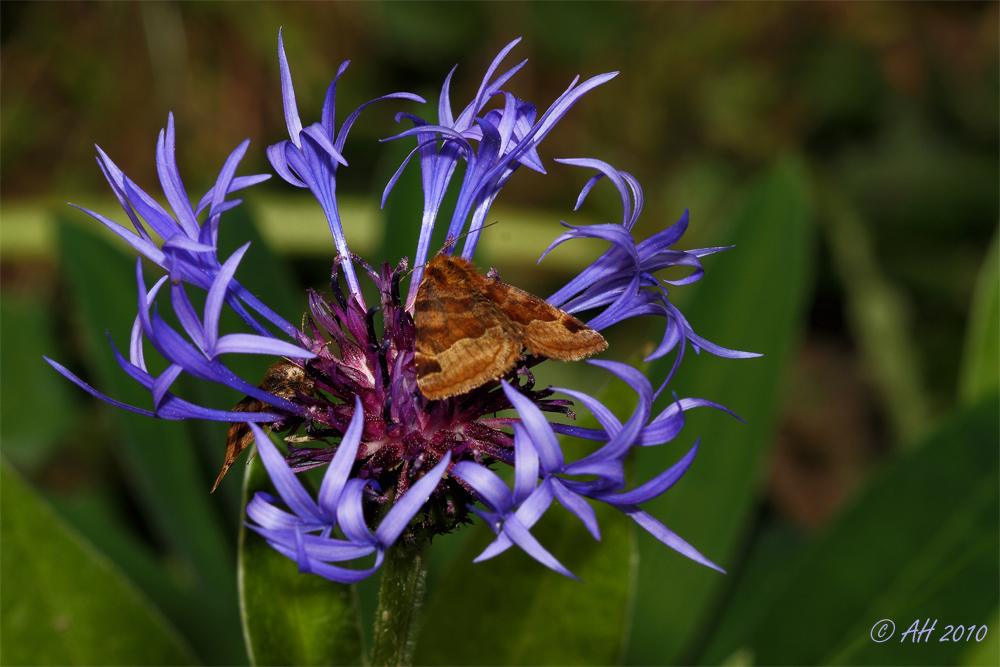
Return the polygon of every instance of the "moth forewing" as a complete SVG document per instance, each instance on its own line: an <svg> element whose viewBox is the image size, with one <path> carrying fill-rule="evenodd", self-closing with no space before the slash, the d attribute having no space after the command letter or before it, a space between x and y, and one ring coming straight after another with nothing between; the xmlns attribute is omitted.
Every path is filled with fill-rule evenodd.
<svg viewBox="0 0 1000 667"><path fill-rule="evenodd" d="M522 290L478 273L472 263L462 258L439 254L428 263L414 302L415 344L415 362L418 387L427 399L438 400L465 393L502 376L514 368L524 346L533 354L560 360L578 360L605 349L608 345L601 335L567 313Z"/></svg>

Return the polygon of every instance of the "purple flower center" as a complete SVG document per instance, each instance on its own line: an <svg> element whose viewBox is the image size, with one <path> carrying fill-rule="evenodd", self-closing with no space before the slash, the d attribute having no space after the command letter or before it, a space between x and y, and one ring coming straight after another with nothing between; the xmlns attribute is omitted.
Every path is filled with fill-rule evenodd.
<svg viewBox="0 0 1000 667"><path fill-rule="evenodd" d="M514 465L514 435L501 429L521 420L515 417L497 417L498 412L514 409L497 379L465 394L441 400L429 400L418 390L414 360L415 329L412 314L403 308L399 286L408 269L405 258L394 270L385 262L379 272L356 257L351 258L365 269L378 291L380 304L366 310L359 300L339 287L336 263L331 282L334 298L330 300L310 289L310 311L299 343L318 356L300 361L312 381L308 391L301 391L289 400L307 409L304 436L290 436L288 463L295 470L305 470L331 462L355 412L355 397L359 398L366 415L353 477L375 481L380 492L369 490L370 498L381 504L396 502L418 479L451 452L449 471L462 460L488 465L496 461ZM465 520L475 496L469 484L448 474L435 489L424 512L436 520L417 522L434 534L446 533ZM539 363L539 357L523 357L505 379L541 410L571 415L570 401L551 399L552 389L536 390L529 367ZM289 420L278 427L292 426L300 420Z"/></svg>

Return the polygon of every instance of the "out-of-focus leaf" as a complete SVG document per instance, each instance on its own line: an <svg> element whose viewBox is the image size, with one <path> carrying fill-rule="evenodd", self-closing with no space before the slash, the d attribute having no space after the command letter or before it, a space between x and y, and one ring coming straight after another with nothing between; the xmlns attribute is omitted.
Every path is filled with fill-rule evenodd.
<svg viewBox="0 0 1000 667"><path fill-rule="evenodd" d="M194 657L181 638L120 573L102 556L59 520L5 463L0 468L0 531L3 535L0 574L5 585L0 604L0 630L4 636L0 648L0 663L7 665L19 664L116 665L193 664Z"/></svg>
<svg viewBox="0 0 1000 667"><path fill-rule="evenodd" d="M733 250L703 259L707 271L684 312L698 333L723 346L762 353L759 359L732 360L688 353L671 388L681 397L707 398L727 406L748 420L746 425L712 409L689 412L677 447L659 447L639 452L639 479L649 479L675 460L681 450L700 436L702 445L691 469L671 491L643 507L709 558L724 567L733 565L757 492L758 474L773 437L782 378L802 328L812 252L812 210L804 168L797 160L787 160L776 164L752 190L731 224ZM709 616L712 597L728 583L724 575L689 561L639 530L639 568L627 664L666 664L692 659L690 654L702 638L699 629ZM651 377L664 377L671 358L656 365ZM673 400L667 393L660 400Z"/></svg>
<svg viewBox="0 0 1000 667"><path fill-rule="evenodd" d="M258 534L242 525L240 534L239 567L240 598L247 649L254 665L355 665L363 663L361 634L354 587L333 582L316 575L299 573L296 563L275 551ZM244 498L247 503L257 491L274 492L260 458L256 457L247 467L244 482Z"/></svg>
<svg viewBox="0 0 1000 667"><path fill-rule="evenodd" d="M159 611L169 619L195 649L212 656L212 649L205 650L205 645L219 641L210 630L216 621L210 609L205 607L196 591L185 589L166 563L162 562L136 534L128 529L127 517L122 516L122 508L114 505L112 494L95 491L85 491L50 499L55 510L74 529L82 533L95 549L110 559L123 575L133 582Z"/></svg>
<svg viewBox="0 0 1000 667"><path fill-rule="evenodd" d="M911 445L925 432L930 423L931 407L922 376L920 358L910 331L910 315L905 295L884 276L879 266L869 228L858 211L847 200L831 189L825 200L827 204L825 232L833 262L845 292L846 310L853 334L859 344L873 379L885 397L887 410L895 434L903 445Z"/></svg>
<svg viewBox="0 0 1000 667"><path fill-rule="evenodd" d="M729 656L740 653L752 656L754 652L745 644L748 627L753 627L758 621L762 609L767 609L784 591L795 574L802 559L801 553L810 546L802 529L787 523L774 522L756 527L753 541L743 563L733 589L727 596L718 621L713 627L711 636L698 658L698 665L726 664Z"/></svg>
<svg viewBox="0 0 1000 667"><path fill-rule="evenodd" d="M1000 626L1000 608L995 608L989 619L985 624L989 630L982 642L967 646L959 663L967 667L991 667L1000 663L1000 632L997 631Z"/></svg>
<svg viewBox="0 0 1000 667"><path fill-rule="evenodd" d="M56 348L51 334L52 317L45 299L31 299L6 292L0 305L0 321L3 344L0 348L0 395L4 396L0 408L0 432L5 456L23 468L40 465L52 451L59 437L69 425L72 413L67 384L57 375L53 374L42 358L43 354L51 355ZM31 418L38 413L39 406L43 406L45 419Z"/></svg>
<svg viewBox="0 0 1000 667"><path fill-rule="evenodd" d="M963 404L969 405L984 396L994 392L1000 387L1000 262L997 257L1000 252L1000 234L994 236L980 271L969 315L959 381L959 398Z"/></svg>
<svg viewBox="0 0 1000 667"><path fill-rule="evenodd" d="M162 538L181 565L199 602L199 612L213 617L213 628L199 623L200 635L188 637L203 660L235 665L246 660L242 643L238 641L239 623L236 600L235 573L230 542L220 522L217 507L210 501L194 448L182 423L153 419L109 408L109 413L122 430L116 451L132 488L158 536ZM97 388L118 400L142 407L150 407L150 395L124 373L116 363L104 332L108 329L120 350L127 350L128 333L136 314L138 298L134 272L135 263L95 235L65 220L60 220L59 233L61 255L81 327L79 332L88 350L87 368Z"/></svg>
<svg viewBox="0 0 1000 667"><path fill-rule="evenodd" d="M414 159L396 183L386 202L384 211L385 223L380 247L377 254L369 259L377 261L389 261L394 267L402 257L408 257L410 268L414 266L416 248L420 230L420 215L423 210L423 201L420 171ZM387 146L380 164L380 170L386 177L377 181L384 184L403 160L409 147L397 140ZM436 227L439 232L442 228L447 230L452 208L442 207ZM433 257L441 247L431 243L428 258ZM456 176L461 179L461 173Z"/></svg>
<svg viewBox="0 0 1000 667"><path fill-rule="evenodd" d="M492 559L478 564L471 562L496 536L480 523L460 547L438 589L432 593L417 643L415 664L490 665L518 665L613 664L620 662L634 571L634 527L631 519L601 503L595 506L603 540L596 542L573 515L555 503L531 533L583 582L569 579L546 568L515 547ZM635 394L620 381L614 381L600 399L620 417L627 416L635 406ZM594 447L571 439L563 445L568 460L579 457ZM595 427L590 417L581 425Z"/></svg>
<svg viewBox="0 0 1000 667"><path fill-rule="evenodd" d="M761 603L757 617L748 620L742 637L730 636L730 645L713 645L705 661L722 658L738 646L749 646L759 664L952 664L966 645L941 640L947 624L984 624L1000 596L1000 576L995 565L1000 554L1000 515L996 501L999 490L1000 414L995 395L950 421L868 487L866 494L793 567L794 574L784 591ZM925 619L938 620L929 642L900 641L915 619L923 629ZM895 634L882 644L871 640L872 626L884 618L894 622Z"/></svg>

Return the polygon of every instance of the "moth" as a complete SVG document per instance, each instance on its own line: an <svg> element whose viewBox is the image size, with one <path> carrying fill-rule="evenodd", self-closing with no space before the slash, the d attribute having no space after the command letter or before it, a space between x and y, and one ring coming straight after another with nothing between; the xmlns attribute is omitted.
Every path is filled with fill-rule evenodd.
<svg viewBox="0 0 1000 667"><path fill-rule="evenodd" d="M298 393L311 394L315 383L303 368L285 359L281 359L268 369L259 388L287 400L294 399ZM212 488L213 493L237 457L250 445L254 438L253 434L248 424L244 422L231 423L228 431L224 464ZM272 407L268 404L251 396L246 396L234 407L232 411L247 412L264 411ZM275 422L262 425L267 432L285 422Z"/></svg>
<svg viewBox="0 0 1000 667"><path fill-rule="evenodd" d="M520 289L479 273L471 262L463 258L438 253L426 266L414 303L415 345L415 365L418 388L427 399L438 400L466 393L504 375L513 368L525 347L532 354L563 361L576 361L606 349L607 343L601 335L569 314Z"/></svg>

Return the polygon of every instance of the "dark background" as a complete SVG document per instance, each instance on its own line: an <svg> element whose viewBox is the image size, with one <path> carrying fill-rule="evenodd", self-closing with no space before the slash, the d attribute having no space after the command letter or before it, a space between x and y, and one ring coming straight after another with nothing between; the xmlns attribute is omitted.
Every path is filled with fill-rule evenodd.
<svg viewBox="0 0 1000 667"><path fill-rule="evenodd" d="M1 3L0 8L0 205L2 209L3 454L57 505L97 496L111 499L155 550L156 533L143 526L123 469L100 443L116 437L113 424L37 358L42 352L73 360L87 355L76 337L73 305L61 273L53 210L93 229L85 216L57 206L80 201L121 221L93 156L96 142L141 186L158 192L152 149L169 110L177 117L179 166L191 196L209 187L228 153L245 137L253 141L239 174L271 172L262 148L286 137L278 76L277 31L282 26L303 122L316 121L323 94L341 59L353 60L337 94L340 115L375 96L401 90L419 93L431 103L423 109L387 104L363 114L346 147L351 169L342 170L339 191L369 214L406 149L373 143L402 129L390 117L398 107L432 117L441 81L454 64L453 106L464 107L496 52L514 37L524 37L506 63L531 60L510 85L515 94L544 108L575 77L620 70L618 78L584 97L541 146L548 176L517 175L500 197L500 211L549 216L543 245L503 259L503 233L486 257L528 290L547 295L583 257L538 270L533 259L557 233L584 179L581 173L551 162L556 157L598 157L639 177L647 199L635 236L642 239L691 210L692 226L682 248L714 245L746 186L778 159L796 159L810 177L819 205L815 260L801 336L785 378L779 431L763 475L759 512L806 531L819 531L877 470L954 408L967 317L977 276L998 223L998 19L998 3L77 3ZM323 285L333 251L324 226L302 239L273 242L303 285ZM246 197L279 212L300 194L275 177ZM859 274L877 278L881 308L864 315ZM592 220L620 216L615 196L597 193L589 213ZM377 235L352 247L373 260L391 244ZM838 220L846 216L854 241L837 247ZM31 330L30 358L15 331ZM739 349L740 340L715 341Z"/></svg>
<svg viewBox="0 0 1000 667"><path fill-rule="evenodd" d="M524 37L509 61L532 60L512 83L517 95L544 105L573 78L618 69L623 74L579 103L543 145L543 157L597 156L637 175L644 187L647 203L636 234L640 239L691 209L692 225L685 248L708 244L736 189L778 155L802 154L818 178L848 197L863 219L878 266L905 306L903 329L913 342L918 382L929 416L945 411L954 399L961 338L974 279L997 220L997 5L993 3L567 3L362 3L2 3L2 138L0 193L4 209L3 289L44 299L55 289L58 272L50 238L20 214L65 201L109 201L108 189L92 160L96 142L138 183L155 192L153 146L170 109L178 121L178 161L190 191L204 191L229 151L246 136L254 142L240 173L270 172L262 148L285 136L276 59L276 28L283 26L303 119L314 121L327 84L341 59L354 60L340 88L340 114L366 100L397 89L420 93L433 104L444 74L458 62L452 104L464 105L494 54L513 37ZM892 425L844 318L844 292L822 247L808 333L801 351L800 380L831 386L830 395L810 418L822 423L840 410L857 423L828 425L875 456L893 447ZM398 131L387 105L364 114L352 137L351 169L342 170L340 192L368 197L369 206L398 162L399 149L372 150L373 141ZM579 173L548 162L546 179L518 175L499 202L565 213L582 181ZM821 521L835 502L799 498L788 488L787 509L808 522ZM286 193L293 189L274 179L257 190ZM815 428L794 417L791 435ZM322 279L327 261L316 259L313 273ZM603 200L608 216L617 204L610 195Z"/></svg>

